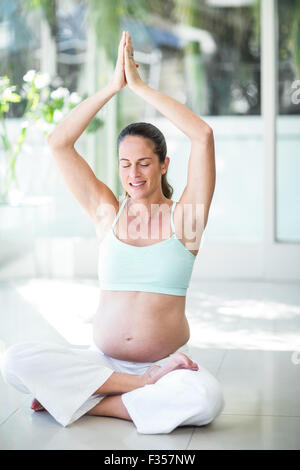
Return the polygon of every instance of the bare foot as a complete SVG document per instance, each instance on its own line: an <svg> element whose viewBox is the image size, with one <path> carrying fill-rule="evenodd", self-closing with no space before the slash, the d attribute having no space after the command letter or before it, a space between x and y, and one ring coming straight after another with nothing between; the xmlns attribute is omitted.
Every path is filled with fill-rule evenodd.
<svg viewBox="0 0 300 470"><path fill-rule="evenodd" d="M196 371L199 369L198 365L194 362L187 356L182 353L178 352L171 355L169 359L165 364L161 366L155 365L149 367L144 375L145 379L145 384L153 384L157 381L163 376L175 369L190 369Z"/></svg>
<svg viewBox="0 0 300 470"><path fill-rule="evenodd" d="M45 411L45 409L40 403L37 399L34 399L32 402L31 407L35 412L40 411Z"/></svg>

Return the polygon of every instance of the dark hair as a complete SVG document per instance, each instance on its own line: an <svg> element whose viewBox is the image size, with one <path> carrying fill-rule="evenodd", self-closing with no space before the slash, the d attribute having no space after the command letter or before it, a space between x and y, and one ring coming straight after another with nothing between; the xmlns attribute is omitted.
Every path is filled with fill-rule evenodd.
<svg viewBox="0 0 300 470"><path fill-rule="evenodd" d="M149 140L153 145L153 152L158 156L160 163L164 163L167 153L167 147L164 135L162 133L157 127L149 123L143 122L139 122L137 123L133 123L125 127L120 133L118 137L117 146L118 153L120 144L124 138L128 135L135 136L139 136ZM167 172L161 176L161 185L163 194L166 198L171 199L173 192L172 186L168 183L167 178ZM129 196L126 190L125 196Z"/></svg>

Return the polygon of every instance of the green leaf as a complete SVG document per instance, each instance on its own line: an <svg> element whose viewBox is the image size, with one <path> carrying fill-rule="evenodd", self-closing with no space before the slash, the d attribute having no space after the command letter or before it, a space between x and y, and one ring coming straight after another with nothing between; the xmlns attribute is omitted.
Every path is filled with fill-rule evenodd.
<svg viewBox="0 0 300 470"><path fill-rule="evenodd" d="M0 105L0 114L3 114L9 111L9 107L10 107L8 102L1 102Z"/></svg>

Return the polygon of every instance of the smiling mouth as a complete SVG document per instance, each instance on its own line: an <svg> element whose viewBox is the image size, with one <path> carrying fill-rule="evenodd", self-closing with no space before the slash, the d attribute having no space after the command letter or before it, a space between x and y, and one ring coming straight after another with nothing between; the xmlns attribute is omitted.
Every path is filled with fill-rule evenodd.
<svg viewBox="0 0 300 470"><path fill-rule="evenodd" d="M143 186L146 182L146 181L142 182L137 184L129 183L131 187L136 188Z"/></svg>

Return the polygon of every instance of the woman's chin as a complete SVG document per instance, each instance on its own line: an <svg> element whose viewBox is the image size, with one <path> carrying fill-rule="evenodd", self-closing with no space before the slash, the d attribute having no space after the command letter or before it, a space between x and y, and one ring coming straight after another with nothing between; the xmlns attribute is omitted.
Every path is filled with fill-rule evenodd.
<svg viewBox="0 0 300 470"><path fill-rule="evenodd" d="M129 187L131 188L127 190L128 193L131 197L136 198L141 197L139 196L145 197L146 193L147 195L146 188L144 187L138 188L140 187L135 188Z"/></svg>

